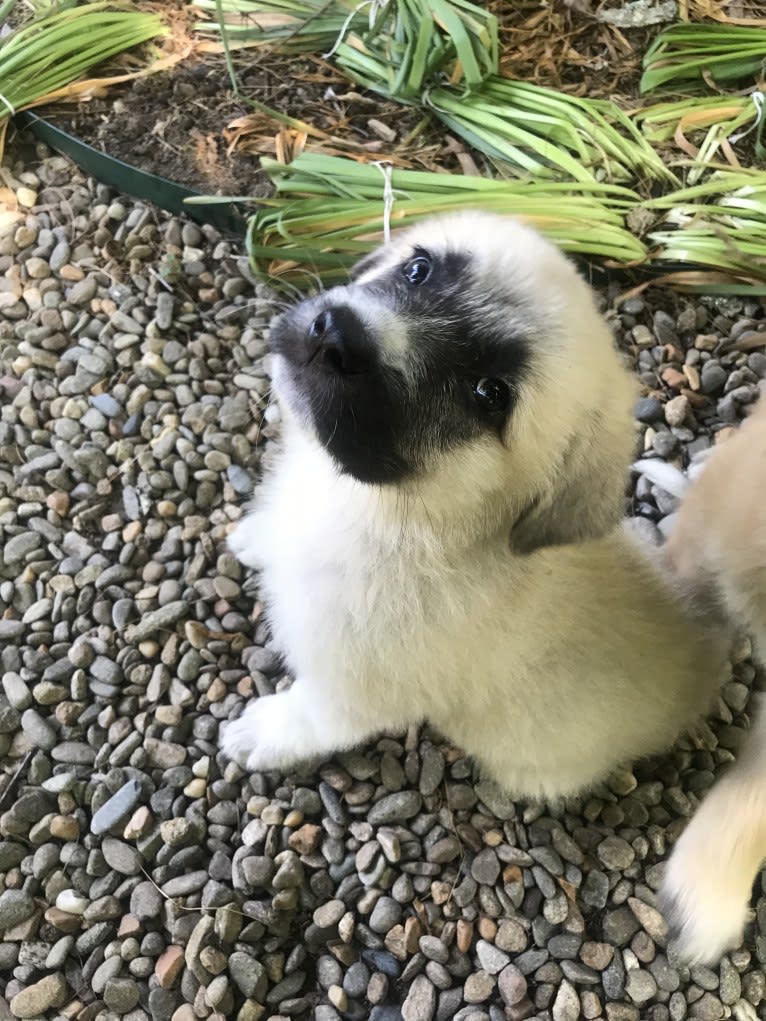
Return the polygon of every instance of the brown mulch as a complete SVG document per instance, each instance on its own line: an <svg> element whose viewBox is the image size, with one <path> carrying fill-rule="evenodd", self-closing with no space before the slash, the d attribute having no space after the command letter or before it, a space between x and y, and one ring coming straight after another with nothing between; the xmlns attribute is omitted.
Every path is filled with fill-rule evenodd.
<svg viewBox="0 0 766 1021"><path fill-rule="evenodd" d="M642 55L661 27L657 26L624 31L596 19L597 10L602 7L620 7L620 0L598 3L580 0L542 4L537 0L502 0L492 6L500 25L501 70L505 75L575 95L591 98L621 98L634 104L637 99Z"/></svg>
<svg viewBox="0 0 766 1021"><path fill-rule="evenodd" d="M306 143L325 152L390 159L395 165L446 172L481 173L485 168L480 157L465 152L462 143L446 134L443 125L421 110L396 103L357 88L319 56L286 56L262 48L236 52L234 60L239 92L233 90L223 55L193 52L172 69L111 88L106 95L72 107L57 106L40 113L62 128L115 157L203 193L258 196L270 190L257 162L261 154L288 156ZM628 106L637 101L641 54L660 27L623 31L596 19L597 7L619 6L619 0L556 0L488 0L499 18L503 74L573 94L616 99ZM248 106L248 97L309 125L309 132L296 132Z"/></svg>

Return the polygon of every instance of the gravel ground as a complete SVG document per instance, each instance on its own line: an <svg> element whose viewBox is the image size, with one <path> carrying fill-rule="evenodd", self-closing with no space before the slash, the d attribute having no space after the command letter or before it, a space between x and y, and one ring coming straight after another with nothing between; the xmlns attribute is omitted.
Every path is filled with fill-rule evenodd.
<svg viewBox="0 0 766 1021"><path fill-rule="evenodd" d="M519 1019L638 1021L766 1017L766 897L761 896L747 944L714 969L677 967L653 901L669 846L741 737L754 669L743 646L701 747L682 742L667 757L621 771L597 792L557 810L512 802L476 775L470 760L428 728L395 734L305 772L249 776L217 755L217 729L250 697L286 684L260 615L256 586L225 549L225 533L240 515L279 417L267 404L264 331L272 306L234 243L86 180L67 160L38 151L37 158L6 164L5 181L19 200L19 216L0 211L0 791L0 1021L7 1017L194 1021L199 1018L406 1021L515 1021ZM664 458L695 457L745 412L766 372L764 307L756 300L677 299L661 293L628 301L615 325L647 388L637 410L642 445ZM631 504L646 535L656 536L675 501L640 478Z"/></svg>

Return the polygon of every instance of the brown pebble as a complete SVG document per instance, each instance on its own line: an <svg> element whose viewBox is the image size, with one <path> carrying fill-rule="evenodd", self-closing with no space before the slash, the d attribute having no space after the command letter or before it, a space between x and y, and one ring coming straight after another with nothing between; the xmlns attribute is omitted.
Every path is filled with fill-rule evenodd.
<svg viewBox="0 0 766 1021"><path fill-rule="evenodd" d="M72 816L54 815L51 819L49 825L51 836L58 839L70 841L75 841L79 839L80 833L80 826L78 820Z"/></svg>
<svg viewBox="0 0 766 1021"><path fill-rule="evenodd" d="M688 387L682 387L680 393L686 397L692 408L706 408L711 405L711 401L707 396Z"/></svg>
<svg viewBox="0 0 766 1021"><path fill-rule="evenodd" d="M164 989L169 989L176 983L184 967L184 953L182 947L175 945L169 945L158 958L155 964L155 973L159 986Z"/></svg>
<svg viewBox="0 0 766 1021"><path fill-rule="evenodd" d="M127 914L122 917L118 930L118 937L125 938L132 936L136 936L142 932L142 927L140 921L133 914Z"/></svg>
<svg viewBox="0 0 766 1021"><path fill-rule="evenodd" d="M170 705L158 705L155 710L155 720L159 723L168 726L177 726L181 721L183 713L182 707Z"/></svg>
<svg viewBox="0 0 766 1021"><path fill-rule="evenodd" d="M662 380L671 388L678 389L686 385L687 381L685 374L674 367L668 367L662 371L661 376Z"/></svg>
<svg viewBox="0 0 766 1021"><path fill-rule="evenodd" d="M216 677L210 684L206 692L206 697L210 703L215 703L221 701L227 696L228 692L226 684L222 681L220 677Z"/></svg>
<svg viewBox="0 0 766 1021"><path fill-rule="evenodd" d="M70 264L64 264L57 273L64 280L74 282L82 280L85 275L84 271L78 266Z"/></svg>
<svg viewBox="0 0 766 1021"><path fill-rule="evenodd" d="M598 971L604 970L610 963L614 955L614 948L610 945L605 943L592 941L588 941L583 943L579 953L581 961L590 967Z"/></svg>
<svg viewBox="0 0 766 1021"><path fill-rule="evenodd" d="M493 919L486 917L481 917L478 922L478 931L481 938L489 942L493 942L497 932L497 924Z"/></svg>
<svg viewBox="0 0 766 1021"><path fill-rule="evenodd" d="M122 537L125 543L134 542L140 535L142 531L142 523L137 521L132 521L125 525L122 531Z"/></svg>
<svg viewBox="0 0 766 1021"><path fill-rule="evenodd" d="M328 998L332 1004L335 1007L342 1012L346 1011L348 1007L347 995L342 987L337 985L331 985L328 990Z"/></svg>
<svg viewBox="0 0 766 1021"><path fill-rule="evenodd" d="M683 372L688 382L689 387L694 391L699 391L701 383L699 372L695 366L686 364L683 367Z"/></svg>
<svg viewBox="0 0 766 1021"><path fill-rule="evenodd" d="M434 880L431 885L431 898L434 904L439 905L445 904L451 897L453 890L453 884L447 882Z"/></svg>
<svg viewBox="0 0 766 1021"><path fill-rule="evenodd" d="M65 517L68 512L70 504L70 499L68 494L63 491L52 491L46 498L46 504L48 508L56 513L61 517Z"/></svg>
<svg viewBox="0 0 766 1021"><path fill-rule="evenodd" d="M348 944L352 942L355 930L356 921L353 912L350 911L345 913L338 924L338 934L343 943Z"/></svg>
<svg viewBox="0 0 766 1021"><path fill-rule="evenodd" d="M195 621L187 621L184 627L185 636L193 648L197 649L201 649L205 647L209 639L210 631L202 624Z"/></svg>
<svg viewBox="0 0 766 1021"><path fill-rule="evenodd" d="M198 1021L198 1015L191 1003L184 1003L175 1010L171 1017L171 1021ZM200 987L203 991L204 991L204 987Z"/></svg>
<svg viewBox="0 0 766 1021"><path fill-rule="evenodd" d="M58 930L64 933L73 933L78 931L81 927L82 921L80 916L71 914L53 906L46 909L44 916L46 922L53 926Z"/></svg>
<svg viewBox="0 0 766 1021"><path fill-rule="evenodd" d="M679 348L673 344L667 343L662 346L662 361L667 363L670 362L683 362L684 358L684 352Z"/></svg>
<svg viewBox="0 0 766 1021"><path fill-rule="evenodd" d="M306 823L292 833L288 839L288 845L300 855L311 854L318 846L321 839L321 827L310 823Z"/></svg>
<svg viewBox="0 0 766 1021"><path fill-rule="evenodd" d="M463 953L467 953L471 945L473 938L473 925L469 922L462 918L457 921L456 940L458 949Z"/></svg>
<svg viewBox="0 0 766 1021"><path fill-rule="evenodd" d="M520 867L516 865L510 864L503 871L502 876L504 884L518 883L522 881L522 875Z"/></svg>
<svg viewBox="0 0 766 1021"><path fill-rule="evenodd" d="M419 920L414 917L408 917L405 922L404 930L405 948L408 955L413 955L419 950L419 941L422 934L422 928Z"/></svg>
<svg viewBox="0 0 766 1021"><path fill-rule="evenodd" d="M405 944L405 939L404 928L400 923L391 928L384 938L384 944L387 950L398 960L403 961L407 958L408 954Z"/></svg>
<svg viewBox="0 0 766 1021"><path fill-rule="evenodd" d="M150 809L146 806L139 806L135 811L126 825L123 833L123 837L128 840L134 840L144 835L148 831L152 824L153 818Z"/></svg>
<svg viewBox="0 0 766 1021"><path fill-rule="evenodd" d="M720 339L716 334L700 334L695 339L694 346L699 350L713 351L717 346Z"/></svg>
<svg viewBox="0 0 766 1021"><path fill-rule="evenodd" d="M59 723L65 726L73 726L77 721L84 708L83 704L69 701L65 701L57 704L54 710L54 716Z"/></svg>
<svg viewBox="0 0 766 1021"><path fill-rule="evenodd" d="M227 956L220 949L210 946L204 946L200 953L200 961L205 969L214 975L218 975L222 973L226 970L228 962Z"/></svg>
<svg viewBox="0 0 766 1021"><path fill-rule="evenodd" d="M688 417L690 409L688 400L684 395L680 394L667 402L664 409L665 420L669 426L674 427L682 426Z"/></svg>
<svg viewBox="0 0 766 1021"><path fill-rule="evenodd" d="M369 1002L374 1005L381 1003L385 1000L388 993L389 983L387 976L380 972L373 972L368 983L366 995Z"/></svg>

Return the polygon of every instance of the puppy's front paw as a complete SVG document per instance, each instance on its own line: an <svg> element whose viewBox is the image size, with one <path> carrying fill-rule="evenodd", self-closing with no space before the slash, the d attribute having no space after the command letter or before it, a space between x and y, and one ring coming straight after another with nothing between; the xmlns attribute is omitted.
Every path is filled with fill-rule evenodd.
<svg viewBox="0 0 766 1021"><path fill-rule="evenodd" d="M241 716L227 725L223 732L221 746L226 755L251 771L284 768L311 754L314 738L309 722L291 711L295 707L289 691L262 697L248 705Z"/></svg>
<svg viewBox="0 0 766 1021"><path fill-rule="evenodd" d="M700 964L713 965L728 951L741 945L745 927L750 917L749 904L753 878L752 864L741 862L735 847L726 846L734 835L711 832L706 823L708 814L704 804L697 817L692 820L673 851L659 893L659 906L668 923L670 936L680 957L689 965Z"/></svg>
<svg viewBox="0 0 766 1021"><path fill-rule="evenodd" d="M256 512L251 512L242 517L227 538L227 544L230 550L243 565L254 569L259 569L263 567L265 550L264 524L262 516Z"/></svg>

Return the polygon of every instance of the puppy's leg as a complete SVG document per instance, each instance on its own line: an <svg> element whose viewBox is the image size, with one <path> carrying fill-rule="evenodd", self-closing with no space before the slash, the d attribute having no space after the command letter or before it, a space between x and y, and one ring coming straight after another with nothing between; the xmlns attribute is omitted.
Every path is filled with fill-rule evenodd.
<svg viewBox="0 0 766 1021"><path fill-rule="evenodd" d="M247 513L241 518L228 536L227 543L229 549L241 563L250 568L259 569L264 566L269 542L269 532L268 523L264 514L256 510Z"/></svg>
<svg viewBox="0 0 766 1021"><path fill-rule="evenodd" d="M761 701L743 753L725 777L715 785L683 833L671 855L660 892L660 903L682 957L689 963L715 963L724 952L740 944L749 913L748 906L754 881L766 855L766 702Z"/></svg>
<svg viewBox="0 0 766 1021"><path fill-rule="evenodd" d="M329 705L316 685L298 678L287 691L256 699L247 706L241 717L225 726L221 743L224 753L250 770L262 770L288 767L302 760L350 748L390 725L388 720L355 714L346 706L335 704Z"/></svg>

